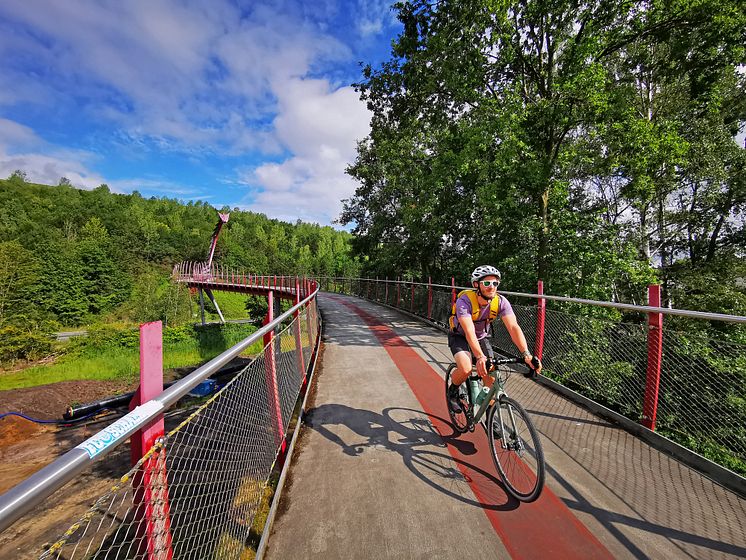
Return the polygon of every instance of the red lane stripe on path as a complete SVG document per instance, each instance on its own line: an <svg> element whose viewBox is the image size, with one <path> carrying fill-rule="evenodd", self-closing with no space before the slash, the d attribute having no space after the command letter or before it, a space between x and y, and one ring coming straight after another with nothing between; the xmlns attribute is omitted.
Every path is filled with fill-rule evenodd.
<svg viewBox="0 0 746 560"><path fill-rule="evenodd" d="M449 452L468 482L475 496L483 506L484 511L512 558L517 559L555 558L613 559L613 557L600 541L577 519L567 507L549 488L545 487L540 498L534 503L517 505L514 499L508 496L495 480L499 478L492 460L486 435L479 425L475 431L458 436L460 441L471 441L478 453L466 455L445 439ZM442 435L449 436L454 432L451 425L440 418L448 418L443 380L433 368L389 327L383 324L375 317L356 305L332 296L332 299L348 307L361 317L380 341L407 382L437 431Z"/></svg>

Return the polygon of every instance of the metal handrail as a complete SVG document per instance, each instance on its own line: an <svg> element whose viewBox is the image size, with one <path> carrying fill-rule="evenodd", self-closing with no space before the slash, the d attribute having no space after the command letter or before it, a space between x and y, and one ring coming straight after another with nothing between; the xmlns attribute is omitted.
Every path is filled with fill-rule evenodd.
<svg viewBox="0 0 746 560"><path fill-rule="evenodd" d="M139 406L118 420L77 446L8 491L0 497L0 532L2 532L21 517L96 461L105 456L134 433L147 425L213 373L219 370L232 359L272 330L315 297L319 290L317 283L314 291L303 300L245 339L227 350L166 390L154 399Z"/></svg>
<svg viewBox="0 0 746 560"><path fill-rule="evenodd" d="M534 294L500 290L500 294L522 297L591 305L648 313L659 313L665 315L672 315L698 319L738 323L746 323L746 317L737 315L715 313L678 309L607 302L579 298ZM450 285L397 280L365 278L323 277L315 277L319 279L342 280L351 280L412 285L429 286L435 288L458 289L456 290L470 289L470 286L454 286Z"/></svg>

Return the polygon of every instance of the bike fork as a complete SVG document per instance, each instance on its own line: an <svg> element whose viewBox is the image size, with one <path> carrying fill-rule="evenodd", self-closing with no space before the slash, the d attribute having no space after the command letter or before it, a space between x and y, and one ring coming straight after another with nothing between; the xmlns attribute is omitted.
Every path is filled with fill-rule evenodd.
<svg viewBox="0 0 746 560"><path fill-rule="evenodd" d="M500 414L500 420L502 436L502 442L501 442L503 449L510 449L511 445L513 445L516 452L520 455L523 450L523 447L521 439L518 434L515 419L513 412L512 407L508 406L508 418L512 426L512 431L514 442L511 444L508 440L504 422L503 424L502 412L499 407L498 411Z"/></svg>

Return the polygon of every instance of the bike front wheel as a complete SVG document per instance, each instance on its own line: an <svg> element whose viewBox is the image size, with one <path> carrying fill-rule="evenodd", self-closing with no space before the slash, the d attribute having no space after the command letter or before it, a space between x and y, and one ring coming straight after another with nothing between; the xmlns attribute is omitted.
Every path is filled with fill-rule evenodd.
<svg viewBox="0 0 746 560"><path fill-rule="evenodd" d="M487 421L487 433L495 465L509 493L521 502L534 502L540 495L544 485L545 467L543 452L537 431L528 415L521 405L512 399L503 395L498 402L489 409Z"/></svg>
<svg viewBox="0 0 746 560"><path fill-rule="evenodd" d="M465 433L469 427L467 412L469 405L468 396L466 392L466 383L462 384L459 388L459 400L461 407L460 412L454 412L451 408L449 403L448 392L449 387L452 381L451 379L452 375L456 370L456 365L452 364L447 371L445 379L445 390L446 404L453 427L457 433Z"/></svg>

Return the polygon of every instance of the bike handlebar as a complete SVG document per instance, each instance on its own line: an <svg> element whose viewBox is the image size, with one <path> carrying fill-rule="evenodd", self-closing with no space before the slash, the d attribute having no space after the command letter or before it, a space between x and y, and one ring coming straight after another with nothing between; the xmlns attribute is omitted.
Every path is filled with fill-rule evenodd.
<svg viewBox="0 0 746 560"><path fill-rule="evenodd" d="M488 356L487 361L487 367L491 366L495 367L499 365L513 364L517 364L521 363L525 364L525 360L521 357L494 358L490 359ZM472 364L476 366L477 360L473 355L472 358Z"/></svg>
<svg viewBox="0 0 746 560"><path fill-rule="evenodd" d="M527 365L523 357L489 358L487 359L486 368L488 372L494 371L499 365L516 364L521 364L526 365L529 369L529 374L523 374L533 378L536 374L536 369L538 366L538 359L534 355L532 358L532 367ZM476 359L472 356L472 364L476 366Z"/></svg>

